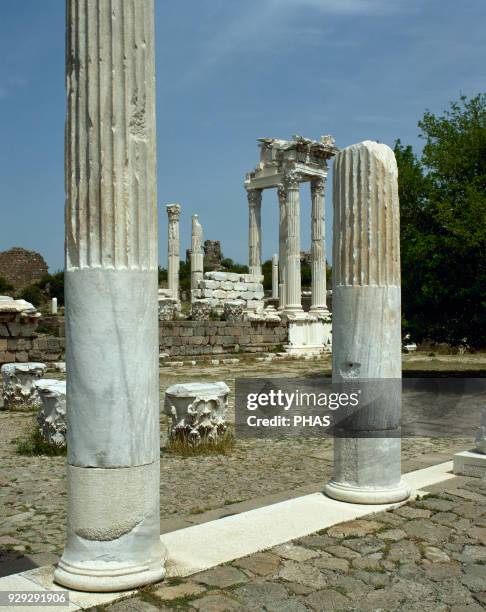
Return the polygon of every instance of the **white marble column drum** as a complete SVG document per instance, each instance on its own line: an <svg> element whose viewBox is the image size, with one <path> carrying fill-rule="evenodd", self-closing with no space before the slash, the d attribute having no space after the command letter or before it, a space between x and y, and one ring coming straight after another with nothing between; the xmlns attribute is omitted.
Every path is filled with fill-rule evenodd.
<svg viewBox="0 0 486 612"><path fill-rule="evenodd" d="M279 310L284 310L285 306L285 277L286 245L286 191L283 185L280 185L277 190L279 205Z"/></svg>
<svg viewBox="0 0 486 612"><path fill-rule="evenodd" d="M198 215L192 215L192 228L191 251L191 302L195 301L200 282L203 280L204 272L204 262L203 233L202 227L198 219Z"/></svg>
<svg viewBox="0 0 486 612"><path fill-rule="evenodd" d="M174 203L166 205L168 217L168 288L172 298L179 302L179 280L180 258L180 230L179 226L181 207L179 203Z"/></svg>
<svg viewBox="0 0 486 612"><path fill-rule="evenodd" d="M301 179L301 175L292 170L285 174L284 181L286 196L286 220L285 224L286 232L285 283L286 298L285 301L285 313L299 313L303 312L301 302L301 280L300 257L300 195L299 186Z"/></svg>
<svg viewBox="0 0 486 612"><path fill-rule="evenodd" d="M278 255L274 254L272 258L272 299L278 299L279 291L279 266Z"/></svg>
<svg viewBox="0 0 486 612"><path fill-rule="evenodd" d="M316 179L311 182L311 200L312 204L311 211L311 303L310 312L318 314L327 314L328 312L326 301L326 260L325 237L325 214L324 203L325 183L325 179Z"/></svg>
<svg viewBox="0 0 486 612"><path fill-rule="evenodd" d="M262 190L258 189L249 189L247 192L249 207L249 273L253 275L261 275L262 271L261 264L261 212Z"/></svg>
<svg viewBox="0 0 486 612"><path fill-rule="evenodd" d="M163 579L165 552L160 541L159 478L159 391L157 293L158 289L154 32L154 0L131 2L120 0L67 0L67 47L66 66L67 112L65 155L66 207L66 316L68 507L67 543L54 575L55 581L72 589L91 591L116 591L140 586Z"/></svg>
<svg viewBox="0 0 486 612"><path fill-rule="evenodd" d="M366 141L347 148L337 154L334 167L333 199L334 213L333 248L333 382L353 384L365 389L364 380L378 381L372 405L363 401L358 410L336 434L334 442L334 475L325 490L328 495L339 500L355 503L391 503L406 499L411 493L401 479L400 441L401 371L401 320L398 177L396 161L392 150L387 145Z"/></svg>

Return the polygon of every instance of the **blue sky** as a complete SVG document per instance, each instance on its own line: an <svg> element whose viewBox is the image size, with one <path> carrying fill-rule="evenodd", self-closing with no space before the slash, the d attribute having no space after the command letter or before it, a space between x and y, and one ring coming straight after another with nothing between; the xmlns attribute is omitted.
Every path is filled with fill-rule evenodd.
<svg viewBox="0 0 486 612"><path fill-rule="evenodd" d="M440 113L462 93L470 96L486 89L486 4L485 0L242 0L156 0L157 51L159 252L161 265L166 265L166 202L181 202L181 254L189 246L191 214L198 213L207 239L221 239L224 255L247 263L247 206L243 183L245 172L253 168L258 159L256 139L261 136L286 138L295 133L316 139L323 134L333 134L340 148L368 138L392 145L397 137L419 149L417 122L426 108ZM42 252L52 271L63 267L63 241L64 9L64 0L0 0L0 251L18 245ZM265 193L262 214L264 259L276 252L278 210L276 193ZM302 248L310 248L310 195L302 190ZM329 188L326 205L328 254L331 246L331 192Z"/></svg>

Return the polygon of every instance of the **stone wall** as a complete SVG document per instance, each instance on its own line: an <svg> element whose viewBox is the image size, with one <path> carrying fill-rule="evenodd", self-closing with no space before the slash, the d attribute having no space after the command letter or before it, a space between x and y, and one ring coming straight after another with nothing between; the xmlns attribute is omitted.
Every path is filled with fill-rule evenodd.
<svg viewBox="0 0 486 612"><path fill-rule="evenodd" d="M250 322L204 321L160 321L159 335L160 352L173 356L197 356L240 353L256 353L273 351L287 343L288 338L287 325L279 322ZM65 357L64 316L43 316L39 321L38 336L26 327L27 336L20 335L12 336L0 326L0 331L4 333L0 338L0 363L36 361L45 362L63 361Z"/></svg>
<svg viewBox="0 0 486 612"><path fill-rule="evenodd" d="M11 249L0 253L0 275L17 290L23 289L27 286L39 281L48 273L48 267L42 256L36 252L27 250L19 247L15 247Z"/></svg>
<svg viewBox="0 0 486 612"><path fill-rule="evenodd" d="M256 276L248 274L244 274L223 272L206 272L203 279L199 284L199 288L196 292L196 299L206 299L212 308L223 310L225 302L237 300L244 300L246 309L255 310L259 308L263 308L263 300L264 296L263 285L263 276Z"/></svg>
<svg viewBox="0 0 486 612"><path fill-rule="evenodd" d="M268 352L279 348L287 342L287 326L281 323L267 322L250 322L208 321L203 322L193 321L174 321L163 323L160 328L160 351L171 356L192 356L213 355L229 353L249 353Z"/></svg>

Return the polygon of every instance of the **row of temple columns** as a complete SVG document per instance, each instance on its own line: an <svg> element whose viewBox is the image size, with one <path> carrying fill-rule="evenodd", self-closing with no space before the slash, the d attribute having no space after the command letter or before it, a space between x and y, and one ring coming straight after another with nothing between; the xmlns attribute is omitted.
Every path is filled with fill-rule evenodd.
<svg viewBox="0 0 486 612"><path fill-rule="evenodd" d="M283 183L277 187L279 206L279 251L278 260L279 270L278 293L280 311L290 312L302 312L301 295L300 245L300 184L304 178L292 169L284 175ZM327 312L326 297L326 260L324 206L325 178L311 179L311 198L312 202L311 221L311 266L312 282L310 311L317 314ZM261 215L262 189L247 189L249 208L249 264L250 274L260 275L262 270L261 261L262 238L261 233ZM271 294L276 297L274 288Z"/></svg>

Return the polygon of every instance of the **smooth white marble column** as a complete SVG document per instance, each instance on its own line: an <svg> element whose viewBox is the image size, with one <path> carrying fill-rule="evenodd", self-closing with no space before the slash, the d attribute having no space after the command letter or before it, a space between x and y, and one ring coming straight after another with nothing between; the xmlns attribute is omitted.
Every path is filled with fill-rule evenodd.
<svg viewBox="0 0 486 612"><path fill-rule="evenodd" d="M301 179L300 174L292 170L285 174L284 183L286 194L286 220L285 224L286 232L285 284L286 297L285 302L285 312L290 313L303 313L301 303L301 280L300 257L300 197L299 186Z"/></svg>
<svg viewBox="0 0 486 612"><path fill-rule="evenodd" d="M72 589L92 591L115 591L137 587L164 578L164 551L160 541L159 482L160 478L158 332L157 307L158 275L156 181L155 76L154 49L154 1L128 2L121 0L67 0L67 46L66 69L67 105L65 182L66 186L66 355L67 373L68 519L66 547L54 575L55 581Z"/></svg>
<svg viewBox="0 0 486 612"><path fill-rule="evenodd" d="M191 253L191 301L194 302L196 298L196 293L199 288L199 284L203 280L204 270L203 272L204 258L203 235L202 227L198 219L198 215L192 215L192 230Z"/></svg>
<svg viewBox="0 0 486 612"><path fill-rule="evenodd" d="M272 258L272 299L278 299L279 289L279 268L278 255L274 254Z"/></svg>
<svg viewBox="0 0 486 612"><path fill-rule="evenodd" d="M400 240L397 166L393 152L387 145L366 141L347 148L337 154L334 167L333 199L334 211L333 246L333 382L360 385L363 390L369 390L364 381L369 380L378 381L373 402L366 407L363 394L360 399L360 408L334 439L334 475L325 490L329 496L346 502L363 503L390 503L406 499L411 493L401 479L400 441L401 371Z"/></svg>
<svg viewBox="0 0 486 612"><path fill-rule="evenodd" d="M325 212L324 203L325 183L325 179L316 179L311 182L311 200L312 202L311 215L311 304L310 311L317 314L327 314L328 312L326 301L326 260L325 237Z"/></svg>
<svg viewBox="0 0 486 612"><path fill-rule="evenodd" d="M284 310L286 293L285 288L285 282L286 268L285 264L286 260L286 235L287 231L286 226L286 191L283 185L280 185L277 189L279 205L279 310Z"/></svg>
<svg viewBox="0 0 486 612"><path fill-rule="evenodd" d="M57 298L53 297L51 301L51 314L54 315L58 313L58 302Z"/></svg>
<svg viewBox="0 0 486 612"><path fill-rule="evenodd" d="M249 207L249 273L253 275L261 275L261 212L262 190L256 189L249 189L247 192Z"/></svg>
<svg viewBox="0 0 486 612"><path fill-rule="evenodd" d="M179 225L181 205L176 203L166 205L168 217L168 288L173 299L179 301L179 280L180 258L180 236Z"/></svg>

